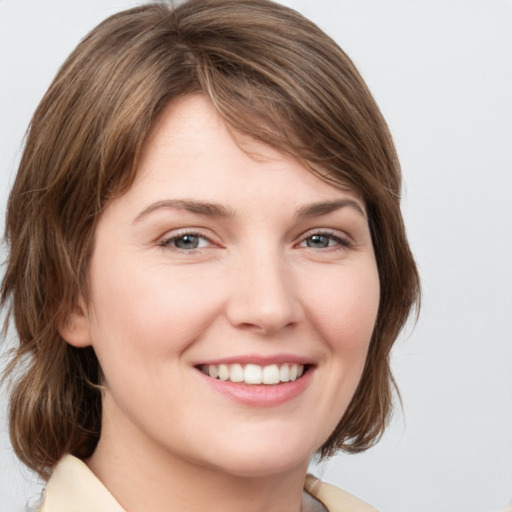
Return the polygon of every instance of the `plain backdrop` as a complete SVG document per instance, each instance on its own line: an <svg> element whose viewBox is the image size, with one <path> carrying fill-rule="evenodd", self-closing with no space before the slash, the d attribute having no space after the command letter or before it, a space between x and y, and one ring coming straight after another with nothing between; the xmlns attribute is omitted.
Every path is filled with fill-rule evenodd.
<svg viewBox="0 0 512 512"><path fill-rule="evenodd" d="M288 0L284 2L309 17L335 38L353 59L372 90L392 130L404 170L405 184L403 207L410 239L422 274L424 297L420 321L397 341L392 363L403 398L403 411L397 410L393 424L378 446L361 455L341 455L311 469L326 480L340 486L388 512L499 512L512 504L512 22L512 1L506 0ZM85 33L108 15L143 2L119 0L0 0L0 189L1 219L30 117L62 61ZM17 463L8 442L5 395L0 402L0 512L22 511L29 497L39 492L38 480Z"/></svg>

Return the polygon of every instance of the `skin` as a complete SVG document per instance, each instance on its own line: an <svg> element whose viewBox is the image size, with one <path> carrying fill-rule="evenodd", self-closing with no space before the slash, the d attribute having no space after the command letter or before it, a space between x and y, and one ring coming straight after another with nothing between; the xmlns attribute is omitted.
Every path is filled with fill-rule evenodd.
<svg viewBox="0 0 512 512"><path fill-rule="evenodd" d="M320 180L296 161L275 150L238 135L236 140L205 97L197 94L172 101L153 128L144 146L136 181L126 193L108 204L98 223L89 274L90 303L76 310L60 333L73 346L93 346L104 373L102 436L88 465L124 507L131 511L197 510L297 512L301 507L302 487L309 460L333 430L346 409L360 379L378 309L379 279L364 204L358 193L338 189ZM301 358L308 361L307 384L298 395L270 406L246 404L216 390L196 365L224 358ZM196 206L205 202L217 205L216 209ZM304 508L315 508L311 500L305 500ZM331 206L313 209L310 205L319 203Z"/></svg>

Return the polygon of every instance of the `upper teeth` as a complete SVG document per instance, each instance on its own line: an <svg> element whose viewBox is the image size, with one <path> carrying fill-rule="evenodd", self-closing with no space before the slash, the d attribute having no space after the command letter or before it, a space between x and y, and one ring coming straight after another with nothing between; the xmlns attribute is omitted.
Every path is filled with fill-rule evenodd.
<svg viewBox="0 0 512 512"><path fill-rule="evenodd" d="M201 365L201 371L213 378L237 383L254 384L277 384L280 382L286 382L293 381L302 376L304 369L304 365L291 363L281 364L274 364L266 366L261 366L254 364L243 365L236 363L235 364Z"/></svg>

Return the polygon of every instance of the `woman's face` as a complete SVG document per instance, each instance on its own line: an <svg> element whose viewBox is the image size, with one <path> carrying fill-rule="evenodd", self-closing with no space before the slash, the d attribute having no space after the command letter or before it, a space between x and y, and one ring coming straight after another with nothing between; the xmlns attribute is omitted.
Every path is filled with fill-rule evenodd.
<svg viewBox="0 0 512 512"><path fill-rule="evenodd" d="M93 345L103 370L106 389L103 399L103 435L114 447L147 457L151 452L181 463L196 464L236 475L274 474L305 464L338 424L360 379L379 305L379 280L364 205L358 194L340 190L320 180L296 161L256 142L240 138L238 146L208 100L197 94L174 101L164 113L145 144L136 181L124 195L110 202L98 223L89 274L90 300L86 314L73 323L65 337L74 345Z"/></svg>

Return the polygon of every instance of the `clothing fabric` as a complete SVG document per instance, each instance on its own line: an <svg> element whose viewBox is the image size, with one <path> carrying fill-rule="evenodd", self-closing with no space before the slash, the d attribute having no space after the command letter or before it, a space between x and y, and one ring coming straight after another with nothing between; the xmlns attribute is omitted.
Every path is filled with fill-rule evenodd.
<svg viewBox="0 0 512 512"><path fill-rule="evenodd" d="M73 456L67 454L55 468L51 477L47 483L42 502L36 510L38 512L126 512L84 462ZM377 512L376 509L348 493L334 486L323 482L312 475L308 475L305 482L304 489L310 494L325 505L329 512Z"/></svg>

